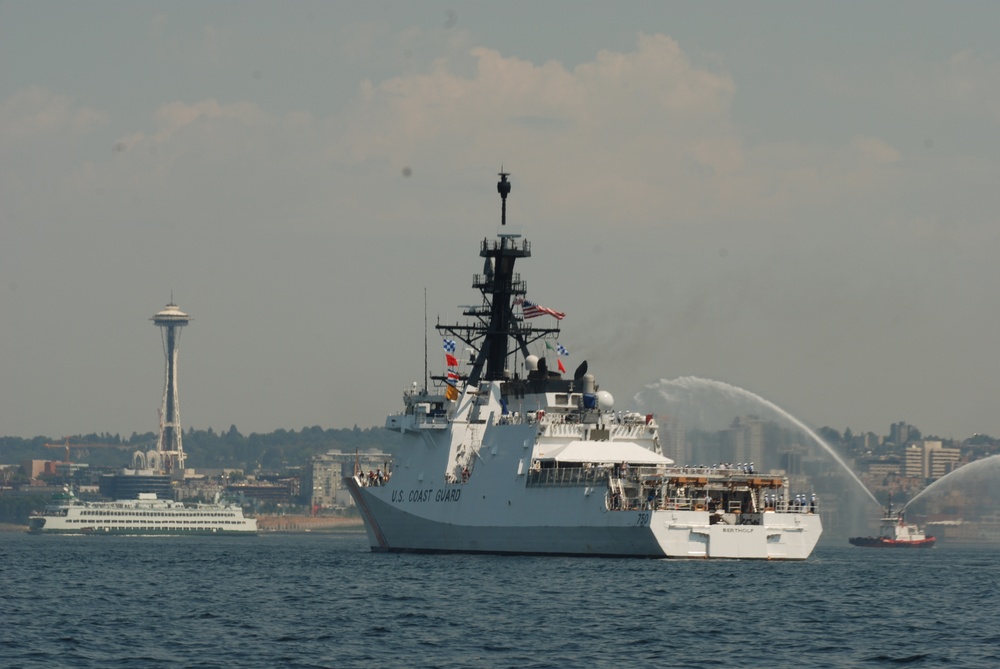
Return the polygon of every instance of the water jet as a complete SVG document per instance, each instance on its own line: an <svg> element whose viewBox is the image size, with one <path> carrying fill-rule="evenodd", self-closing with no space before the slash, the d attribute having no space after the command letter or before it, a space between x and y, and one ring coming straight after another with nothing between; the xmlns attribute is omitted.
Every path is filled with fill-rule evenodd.
<svg viewBox="0 0 1000 669"><path fill-rule="evenodd" d="M880 509L882 505L835 450L810 428L797 418L774 403L748 390L723 382L691 376L686 376L671 380L662 379L658 382L646 386L646 390L636 394L633 403L649 408L649 401L643 398L644 393L651 392L659 399L668 403L678 401L670 392L671 388L689 392L702 389L721 393L729 398L749 401L774 413L803 432L835 460L851 478Z"/></svg>

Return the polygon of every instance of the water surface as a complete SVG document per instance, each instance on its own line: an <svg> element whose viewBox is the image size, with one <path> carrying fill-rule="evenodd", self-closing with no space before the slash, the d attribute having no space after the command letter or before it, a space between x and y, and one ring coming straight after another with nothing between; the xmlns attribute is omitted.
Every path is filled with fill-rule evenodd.
<svg viewBox="0 0 1000 669"><path fill-rule="evenodd" d="M1000 630L996 617L1000 572L996 551L939 547L911 552L822 545L806 562L690 561L449 555L372 555L361 531L326 534L269 534L251 538L43 536L0 534L0 580L4 593L0 614L0 667L39 667L368 667L411 669L415 667L897 667L1000 667Z"/></svg>

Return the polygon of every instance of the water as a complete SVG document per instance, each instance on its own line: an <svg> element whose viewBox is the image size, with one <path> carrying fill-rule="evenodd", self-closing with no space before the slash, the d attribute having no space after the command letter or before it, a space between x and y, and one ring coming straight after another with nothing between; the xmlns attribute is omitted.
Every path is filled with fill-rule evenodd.
<svg viewBox="0 0 1000 669"><path fill-rule="evenodd" d="M675 398L668 392L668 388L677 388L687 392L693 389L711 389L732 398L750 401L760 407L771 411L806 434L830 456L843 470L865 493L876 506L881 506L879 502L836 451L803 422L771 401L742 388L718 381L689 376L671 380L662 380L658 383L647 386L647 391L659 396L668 403L674 402ZM649 406L650 400L641 393L635 397L635 402L643 406Z"/></svg>
<svg viewBox="0 0 1000 669"><path fill-rule="evenodd" d="M840 547L820 548L805 562L683 561L449 555L445 556L370 554L362 532L327 534L269 534L254 538L175 537L71 537L0 534L0 667L37 668L160 667L319 668L608 667L994 667L1000 665L1000 633L995 622L995 603L1000 592L1000 563L991 551L939 547L919 552Z"/></svg>
<svg viewBox="0 0 1000 669"><path fill-rule="evenodd" d="M974 481L981 484L984 480L989 487L995 490L997 481L1000 480L1000 455L994 455L967 464L949 473L935 481L915 496L905 505L904 509L926 497L952 489L962 485L967 486ZM982 507L983 502L988 502L993 511L997 505L991 501L980 497L976 499Z"/></svg>

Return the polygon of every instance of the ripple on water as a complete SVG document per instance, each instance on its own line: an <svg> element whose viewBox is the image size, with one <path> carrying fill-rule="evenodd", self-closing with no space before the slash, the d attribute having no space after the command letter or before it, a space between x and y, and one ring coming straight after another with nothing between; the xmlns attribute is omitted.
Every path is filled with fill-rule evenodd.
<svg viewBox="0 0 1000 669"><path fill-rule="evenodd" d="M283 535L245 541L86 538L10 536L0 537L5 592L0 614L0 656L9 666L26 667L272 667L377 667L384 669L499 667L739 666L814 667L934 666L999 667L1000 637L993 619L1000 568L989 552L934 549L919 555L899 555L848 547L822 549L802 563L619 560L480 556L381 555L368 552L362 536Z"/></svg>

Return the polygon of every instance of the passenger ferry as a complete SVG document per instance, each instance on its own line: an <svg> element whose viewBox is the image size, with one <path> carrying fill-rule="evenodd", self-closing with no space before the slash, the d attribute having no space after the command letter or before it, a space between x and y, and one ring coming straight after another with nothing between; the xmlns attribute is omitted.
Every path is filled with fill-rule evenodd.
<svg viewBox="0 0 1000 669"><path fill-rule="evenodd" d="M106 502L81 501L69 491L60 495L44 511L29 518L29 532L43 534L117 534L140 535L194 535L198 534L229 535L255 535L257 531L257 519L245 517L242 508L237 504L203 503L187 504L170 500L158 499L155 493L140 493L138 499Z"/></svg>
<svg viewBox="0 0 1000 669"><path fill-rule="evenodd" d="M404 443L388 477L366 477L359 471L344 480L362 514L372 551L431 552L803 560L811 554L823 530L813 496L793 495L785 478L760 474L747 467L679 467L662 453L655 416L615 409L613 395L600 388L584 361L568 376L558 355L552 363L544 355L560 351L559 328L530 325L537 318L559 322L565 315L528 300L526 285L514 268L516 260L531 257L531 247L518 230L506 226L505 203L511 187L503 171L497 187L502 199L501 220L496 239L484 239L478 247L484 270L473 277L473 287L481 292L482 303L464 308L466 323L436 326L444 340L446 372L404 391L404 411L387 417L386 428L403 434ZM584 275L576 285L582 291L595 277Z"/></svg>

